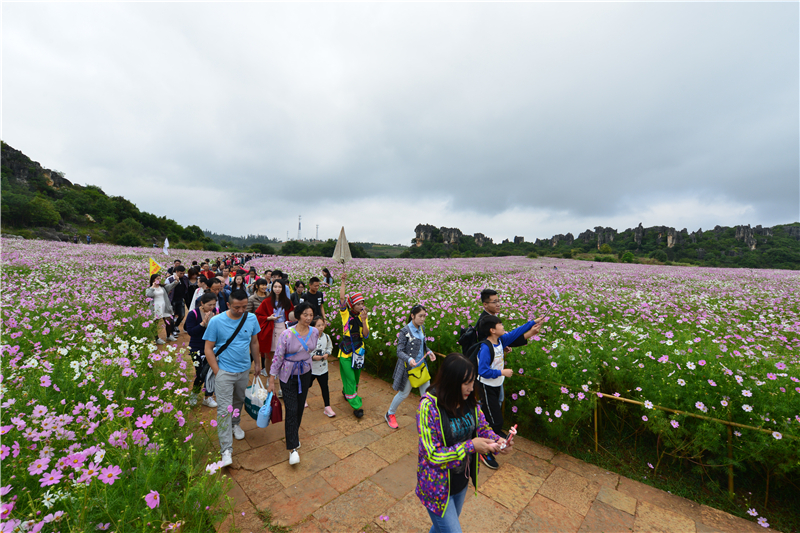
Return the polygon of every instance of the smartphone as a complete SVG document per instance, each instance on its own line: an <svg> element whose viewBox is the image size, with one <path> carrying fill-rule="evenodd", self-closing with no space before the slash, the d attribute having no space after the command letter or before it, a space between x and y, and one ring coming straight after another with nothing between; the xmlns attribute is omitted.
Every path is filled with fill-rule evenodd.
<svg viewBox="0 0 800 533"><path fill-rule="evenodd" d="M517 424L515 424L515 425L511 427L508 434L508 438L506 439L506 443L500 445L500 450L504 449L512 443L513 439L517 432Z"/></svg>

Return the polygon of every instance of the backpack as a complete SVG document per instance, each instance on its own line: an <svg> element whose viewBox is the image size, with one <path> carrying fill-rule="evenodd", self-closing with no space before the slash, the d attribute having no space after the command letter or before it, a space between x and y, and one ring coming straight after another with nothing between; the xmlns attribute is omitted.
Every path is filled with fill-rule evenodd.
<svg viewBox="0 0 800 533"><path fill-rule="evenodd" d="M475 342L464 355L474 366L477 373L479 367L478 364L478 355L480 351L480 346L485 345L489 348L493 358L492 363L494 360L494 347L488 339L484 339L483 341L479 342Z"/></svg>
<svg viewBox="0 0 800 533"><path fill-rule="evenodd" d="M478 343L477 331L475 326L468 326L466 329L462 327L460 330L460 336L457 342L460 346L462 351L462 354L466 355L473 346Z"/></svg>

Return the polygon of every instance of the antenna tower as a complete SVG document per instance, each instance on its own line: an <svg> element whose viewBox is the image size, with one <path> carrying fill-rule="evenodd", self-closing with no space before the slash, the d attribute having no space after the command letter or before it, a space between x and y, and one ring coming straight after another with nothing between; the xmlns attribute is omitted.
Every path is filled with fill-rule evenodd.
<svg viewBox="0 0 800 533"><path fill-rule="evenodd" d="M298 229L297 240L300 241L301 239L301 215L299 215L298 218Z"/></svg>
<svg viewBox="0 0 800 533"><path fill-rule="evenodd" d="M316 227L316 235L315 240L319 241L319 231L318 233L319 228L319 224L317 224Z"/></svg>

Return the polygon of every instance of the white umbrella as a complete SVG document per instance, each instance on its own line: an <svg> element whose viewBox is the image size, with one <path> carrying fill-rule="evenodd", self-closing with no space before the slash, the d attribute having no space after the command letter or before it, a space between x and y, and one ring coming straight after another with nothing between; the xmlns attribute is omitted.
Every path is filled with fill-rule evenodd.
<svg viewBox="0 0 800 533"><path fill-rule="evenodd" d="M332 258L338 262L343 264L348 261L352 261L352 256L350 250L349 244L346 237L344 227L342 227L340 233Z"/></svg>

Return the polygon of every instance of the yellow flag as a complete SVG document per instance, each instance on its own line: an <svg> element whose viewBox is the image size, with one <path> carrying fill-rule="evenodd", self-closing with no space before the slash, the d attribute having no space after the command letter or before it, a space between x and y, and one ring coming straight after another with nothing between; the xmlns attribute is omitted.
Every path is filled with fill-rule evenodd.
<svg viewBox="0 0 800 533"><path fill-rule="evenodd" d="M154 274L158 273L162 268L160 265L151 258L149 260L150 272L151 277Z"/></svg>

